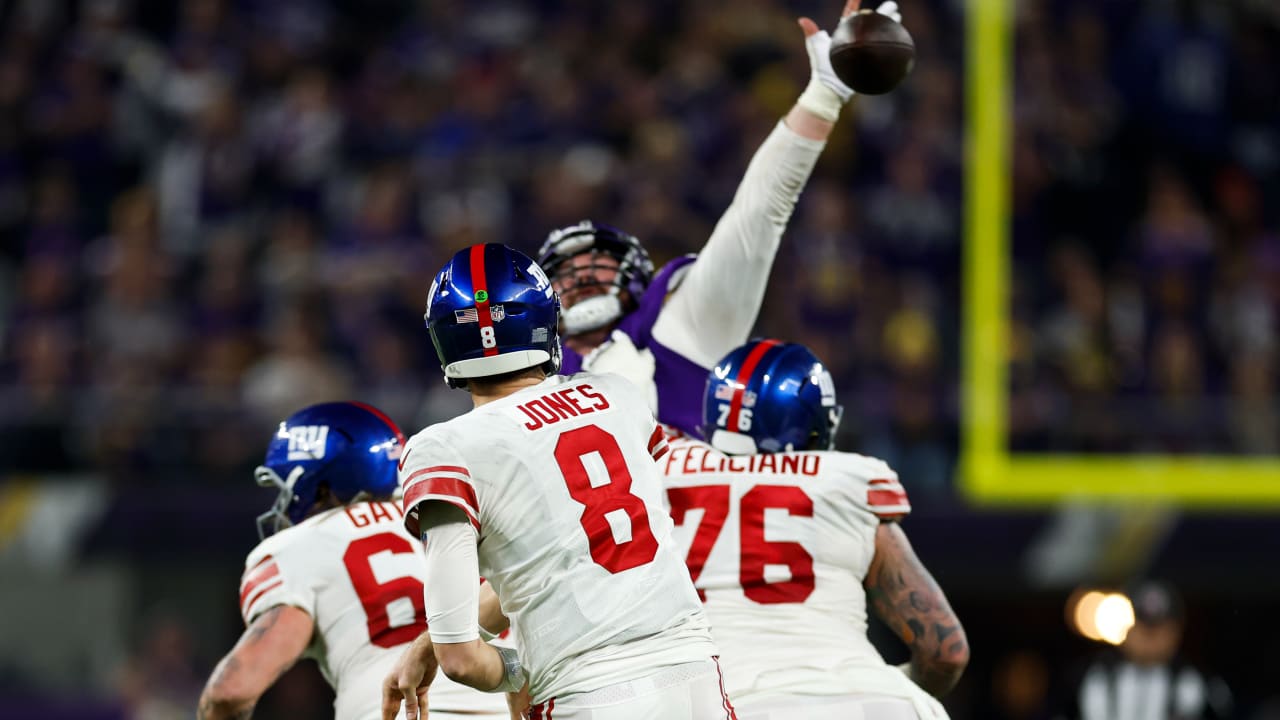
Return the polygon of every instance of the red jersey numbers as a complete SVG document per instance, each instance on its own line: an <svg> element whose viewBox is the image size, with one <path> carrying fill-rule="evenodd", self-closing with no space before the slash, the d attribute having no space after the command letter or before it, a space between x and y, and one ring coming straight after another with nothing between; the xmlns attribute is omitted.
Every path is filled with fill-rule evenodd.
<svg viewBox="0 0 1280 720"><path fill-rule="evenodd" d="M614 436L597 426L589 425L565 432L559 437L555 450L555 458L564 476L569 493L573 499L585 506L580 521L587 535L593 560L611 573L618 573L652 562L658 550L658 543L652 532L644 500L631 493L632 477L627 467L623 452ZM620 541L616 538L610 515L620 525L629 524L629 538ZM594 465L598 473L608 477L606 482L593 486L588 463Z"/></svg>
<svg viewBox="0 0 1280 720"><path fill-rule="evenodd" d="M403 576L381 583L377 581L370 559L377 553L414 554L415 550L409 540L395 533L386 532L358 539L350 544L342 557L356 593L366 614L370 642L380 647L391 648L412 641L426 629L423 583L413 576ZM392 627L389 611L390 604L407 599L413 610L412 621Z"/></svg>
<svg viewBox="0 0 1280 720"><path fill-rule="evenodd" d="M745 596L758 603L767 604L802 602L814 591L813 559L800 543L794 542L769 542L765 540L765 510L770 509L782 509L794 516L812 517L813 513L813 501L797 486L759 485L747 492L740 501L740 535L741 549L740 580ZM790 580L772 583L765 580L765 565L787 565L790 572Z"/></svg>
<svg viewBox="0 0 1280 720"><path fill-rule="evenodd" d="M695 487L673 487L668 489L668 497L671 508L671 516L674 523L684 525L687 514L691 509L703 509L703 514L691 543L686 562L692 580L696 583L701 573L727 518L730 499L730 488L726 485ZM705 601L705 590L698 589L699 598Z"/></svg>
<svg viewBox="0 0 1280 720"><path fill-rule="evenodd" d="M813 558L799 542L765 540L766 509L782 510L793 516L812 517L813 502L800 487L781 485L757 485L739 500L739 583L746 597L760 604L803 603L814 590ZM729 513L730 491L728 484L686 487L670 487L668 491L673 521L683 525L689 510L701 508L704 512L692 540L686 563L696 584ZM765 570L768 565L787 566L790 578L772 583L767 579ZM698 594L705 597L703 589Z"/></svg>

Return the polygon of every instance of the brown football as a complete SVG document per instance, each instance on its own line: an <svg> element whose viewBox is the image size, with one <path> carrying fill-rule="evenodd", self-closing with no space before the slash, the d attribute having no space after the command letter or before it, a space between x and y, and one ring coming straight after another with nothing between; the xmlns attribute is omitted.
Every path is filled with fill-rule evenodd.
<svg viewBox="0 0 1280 720"><path fill-rule="evenodd" d="M872 95L887 93L896 87L913 67L915 55L914 41L904 26L891 18L871 10L861 10L841 20L832 38L829 56L834 71L843 82L858 93Z"/></svg>

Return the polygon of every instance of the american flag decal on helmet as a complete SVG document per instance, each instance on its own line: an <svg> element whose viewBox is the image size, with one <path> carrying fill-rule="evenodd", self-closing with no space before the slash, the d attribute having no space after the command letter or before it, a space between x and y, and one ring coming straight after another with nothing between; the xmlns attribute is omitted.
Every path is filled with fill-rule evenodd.
<svg viewBox="0 0 1280 720"><path fill-rule="evenodd" d="M460 310L455 310L455 316L456 320L459 324L466 323L473 323L478 322L478 312L476 307L472 307ZM505 319L505 309L503 305L490 306L490 316L493 322L499 322Z"/></svg>

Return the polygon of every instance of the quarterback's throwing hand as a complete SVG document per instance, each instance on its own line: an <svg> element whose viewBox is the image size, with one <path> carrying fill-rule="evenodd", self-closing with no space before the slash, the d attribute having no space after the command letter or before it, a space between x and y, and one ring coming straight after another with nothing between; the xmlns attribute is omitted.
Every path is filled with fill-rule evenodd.
<svg viewBox="0 0 1280 720"><path fill-rule="evenodd" d="M409 645L383 683L382 694L382 720L395 720L403 701L406 720L417 720L427 715L427 691L438 667L429 636L425 632Z"/></svg>

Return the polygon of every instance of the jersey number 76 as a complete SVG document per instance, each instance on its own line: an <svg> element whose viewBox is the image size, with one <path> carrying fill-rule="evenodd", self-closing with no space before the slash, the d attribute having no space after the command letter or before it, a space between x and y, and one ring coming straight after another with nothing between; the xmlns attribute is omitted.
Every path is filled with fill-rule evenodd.
<svg viewBox="0 0 1280 720"><path fill-rule="evenodd" d="M783 509L793 516L812 517L813 501L800 487L784 485L756 485L739 500L739 535L741 552L739 562L739 583L746 597L760 604L803 603L814 590L813 558L799 542L766 542L764 527L765 509ZM729 514L731 495L729 485L707 485L688 487L672 487L667 490L673 522L682 524L688 511L697 507L705 510L695 534L686 560L692 580L696 583ZM786 565L790 572L790 580L770 583L765 578L765 565Z"/></svg>

